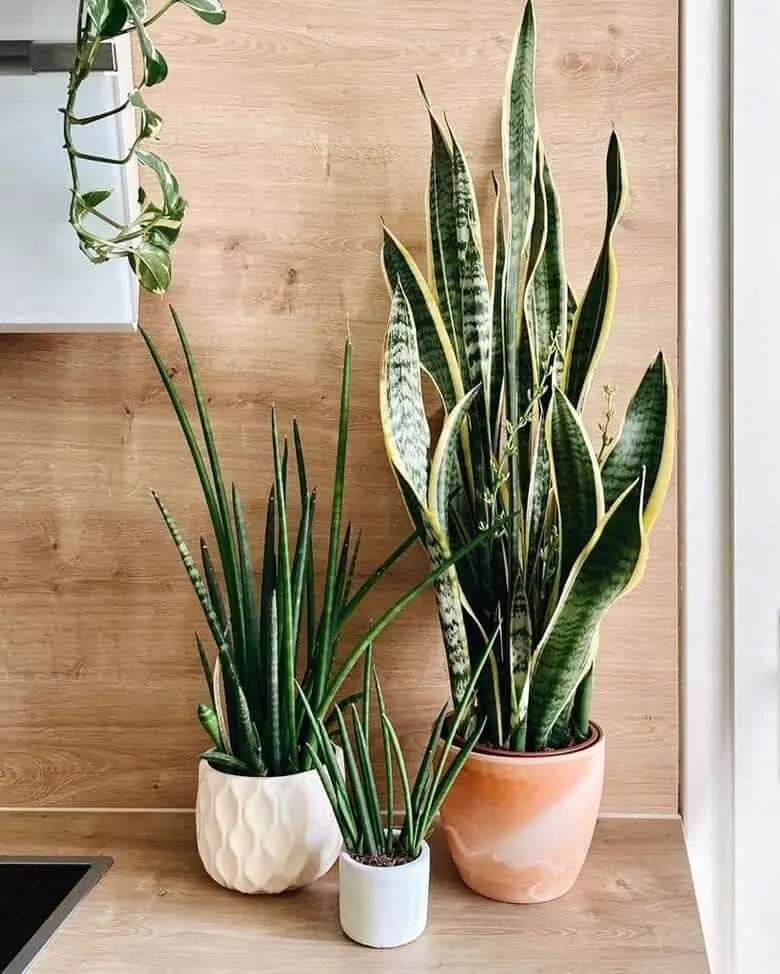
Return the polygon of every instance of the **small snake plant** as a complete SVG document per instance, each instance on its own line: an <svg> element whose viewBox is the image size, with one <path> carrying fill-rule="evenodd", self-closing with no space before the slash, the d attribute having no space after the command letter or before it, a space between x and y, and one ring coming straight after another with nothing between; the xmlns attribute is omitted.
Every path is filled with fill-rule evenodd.
<svg viewBox="0 0 780 974"><path fill-rule="evenodd" d="M444 563L451 551L503 517L511 528L495 535L436 582L436 593L453 699L459 705L484 646L496 635L495 649L477 687L477 715L487 721L482 744L517 751L557 749L586 739L600 623L609 607L638 584L648 559L648 537L670 483L675 438L674 393L662 353L651 362L628 406L621 429L613 438L605 421L597 454L583 425L582 412L612 325L618 277L612 238L628 200L623 151L614 131L606 151L606 223L593 274L581 298L577 298L565 270L559 198L538 124L534 91L536 43L534 7L529 0L511 50L502 111L503 187L496 181L492 258L486 256L473 183L464 152L450 127L437 119L420 84L431 125L432 151L427 199L428 277L389 229L385 228L381 258L392 303L381 372L380 411L387 452L412 520L435 567ZM431 457L431 434L423 405L421 370L432 378L447 413Z"/></svg>
<svg viewBox="0 0 780 974"><path fill-rule="evenodd" d="M173 407L197 472L216 547L218 571L205 538L200 538L200 568L170 513L156 492L152 493L189 578L217 651L214 665L198 635L196 641L211 702L198 708L198 716L213 745L203 756L215 770L246 776L280 776L311 769L312 756L307 711L326 719L349 673L373 641L414 598L461 557L484 539L477 539L406 592L351 647L338 667L335 657L344 628L384 574L415 543L413 533L353 592L361 537L354 538L350 523L341 535L350 402L351 343L345 342L337 447L326 567L321 595L317 592L313 535L317 490L310 489L299 426L293 421L293 438L300 514L295 532L291 523L288 484L288 442L280 443L275 410L271 409L271 486L267 503L259 587L252 561L251 537L239 489L234 483L228 495L205 399L188 339L175 310L171 312L187 366L203 442L202 446L168 368L146 330L140 329Z"/></svg>
<svg viewBox="0 0 780 974"><path fill-rule="evenodd" d="M476 726L450 761L454 742L470 715L480 665L476 669L457 709L447 720L447 705L441 710L432 728L417 776L411 784L399 739L386 710L380 682L372 663L371 648L364 657L363 688L359 698L360 712L355 701L333 708L338 738L344 753L344 773L340 768L325 723L310 710L304 691L300 690L301 700L309 716L319 753L311 745L307 745L332 807L348 852L354 857L364 857L381 865L394 865L416 859L442 805L482 732L483 725ZM372 676L377 705L383 752L383 777L385 785L387 814L383 817L376 777L370 754L370 710ZM397 821L394 812L394 766L398 772L402 791L403 817ZM343 709L349 710L350 730L344 716Z"/></svg>

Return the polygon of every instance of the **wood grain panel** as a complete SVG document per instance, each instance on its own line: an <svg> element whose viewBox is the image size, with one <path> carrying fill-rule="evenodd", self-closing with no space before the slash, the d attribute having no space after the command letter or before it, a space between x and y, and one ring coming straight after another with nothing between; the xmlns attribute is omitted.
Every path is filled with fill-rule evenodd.
<svg viewBox="0 0 780 974"><path fill-rule="evenodd" d="M477 897L459 882L439 832L433 835L431 901L428 930L420 940L397 951L367 951L348 941L338 929L336 870L308 888L285 896L240 896L220 888L205 877L194 847L194 823L191 815L0 813L0 852L13 854L110 855L116 863L66 922L35 966L43 974L77 971L81 974L131 974L153 970L185 974L236 974L256 969L259 956L266 974L285 974L314 967L323 974L374 971L378 974L440 970L469 974L477 969L552 974L626 972L640 974L705 974L708 970L679 821L601 821L580 881L570 894L556 902L536 907L509 906Z"/></svg>
<svg viewBox="0 0 780 974"><path fill-rule="evenodd" d="M505 60L521 6L517 2L334 0L263 1L231 0L228 25L207 31L182 9L161 20L158 38L171 64L171 81L152 99L168 119L164 144L192 208L177 253L173 300L190 331L210 398L227 473L241 484L256 525L268 479L268 406L275 401L286 423L295 411L302 422L313 475L326 502L334 444L342 343L348 329L356 343L348 508L365 532L364 569L381 561L408 528L385 458L377 421L377 366L387 307L378 261L380 215L421 255L429 133L414 76L420 70L435 104L444 106L470 157L479 193L487 204L491 169L499 165L497 126ZM204 523L195 483L175 422L138 337L15 337L0 338L0 485L3 562L0 568L0 805L189 806L195 789L194 756L203 745L193 712L202 693L191 641L198 613L147 490L153 483L193 540ZM602 375L620 383L620 408L658 346L676 354L676 1L540 0L539 102L542 128L562 195L570 273L581 292L595 257L603 224L603 157L613 122L624 140L632 187L632 202L617 239L621 276L616 328ZM604 626L595 713L609 735L606 810L673 813L677 806L677 592L676 507L673 492L653 536L651 565L643 586L613 612ZM447 692L439 635L430 598L422 598L376 647L392 711L406 743L419 742ZM147 299L142 317L179 373L184 371L162 301ZM426 569L422 553L413 552L369 608L374 613Z"/></svg>

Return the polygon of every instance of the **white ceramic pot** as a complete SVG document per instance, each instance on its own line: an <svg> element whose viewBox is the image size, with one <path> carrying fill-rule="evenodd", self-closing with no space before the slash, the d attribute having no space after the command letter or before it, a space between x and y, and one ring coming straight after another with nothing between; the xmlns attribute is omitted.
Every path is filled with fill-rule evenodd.
<svg viewBox="0 0 780 974"><path fill-rule="evenodd" d="M342 847L342 837L316 769L284 777L247 777L228 775L213 769L206 761L200 761L196 808L197 850L208 875L222 886L245 893L277 893L309 884L324 875L334 864Z"/></svg>
<svg viewBox="0 0 780 974"><path fill-rule="evenodd" d="M357 943L376 948L388 948L400 946L416 939L423 933L427 924L428 912L430 865L430 849L424 842L422 851L416 860L394 867L369 866L356 861L344 850L339 857L339 906L341 927L345 934Z"/></svg>

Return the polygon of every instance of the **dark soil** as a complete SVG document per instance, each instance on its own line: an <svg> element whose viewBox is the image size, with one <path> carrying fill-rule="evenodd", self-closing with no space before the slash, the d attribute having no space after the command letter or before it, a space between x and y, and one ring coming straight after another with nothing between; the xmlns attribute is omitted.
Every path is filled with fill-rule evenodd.
<svg viewBox="0 0 780 974"><path fill-rule="evenodd" d="M414 857L407 855L358 855L350 854L355 861L364 865L375 867L392 867L404 865L412 861Z"/></svg>

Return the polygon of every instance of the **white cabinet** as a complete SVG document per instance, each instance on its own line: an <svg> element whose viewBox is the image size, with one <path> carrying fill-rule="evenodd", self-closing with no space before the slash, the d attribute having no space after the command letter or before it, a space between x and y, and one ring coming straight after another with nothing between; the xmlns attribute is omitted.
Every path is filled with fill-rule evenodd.
<svg viewBox="0 0 780 974"><path fill-rule="evenodd" d="M67 156L63 148L62 115L59 110L66 103L66 73L3 73L0 68L0 131L4 132L0 152L0 332L131 331L137 326L139 287L126 261L114 261L94 267L79 250L78 239L68 221L70 182ZM77 4L74 0L28 0L10 5L0 0L0 41L74 42ZM117 40L117 70L92 74L83 87L76 112L87 117L103 112L121 103L133 86L128 40ZM137 194L137 174L134 165L121 168L94 163L81 163L83 189L112 189L113 218L124 224L131 220ZM124 157L133 139L133 119L130 115L115 117L80 129L79 149L97 156Z"/></svg>

